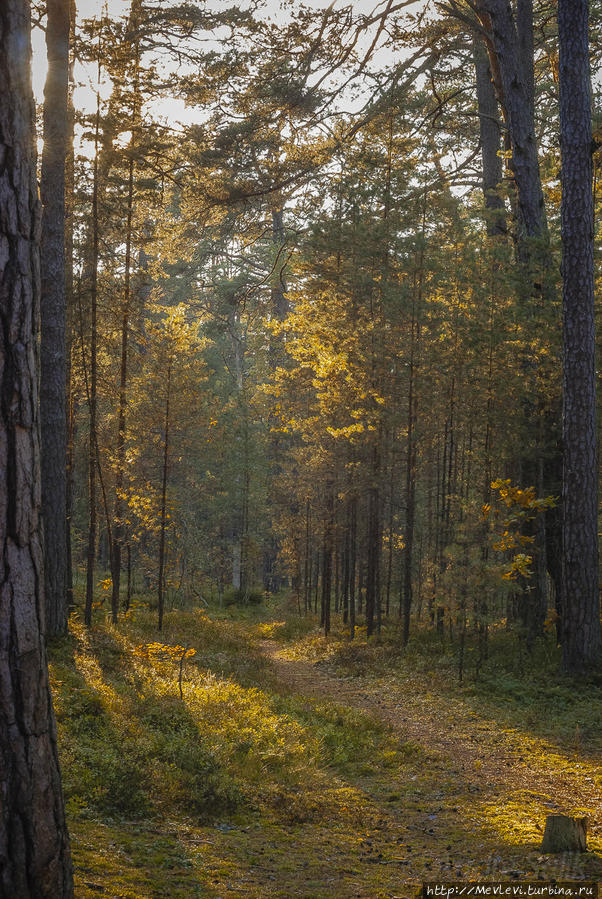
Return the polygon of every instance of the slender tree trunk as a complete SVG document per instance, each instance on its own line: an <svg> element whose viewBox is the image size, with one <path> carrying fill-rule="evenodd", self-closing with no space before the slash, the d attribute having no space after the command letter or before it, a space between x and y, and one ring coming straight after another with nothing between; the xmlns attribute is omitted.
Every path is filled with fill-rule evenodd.
<svg viewBox="0 0 602 899"><path fill-rule="evenodd" d="M561 140L563 319L563 436L564 458L563 487L563 600L564 626L563 663L566 671L577 673L600 661L601 646L598 568L596 405L593 228L591 100L587 0L558 0L560 118Z"/></svg>
<svg viewBox="0 0 602 899"><path fill-rule="evenodd" d="M127 558L127 588L125 608L126 612L130 609L132 593L132 568L131 545L128 541L126 548Z"/></svg>
<svg viewBox="0 0 602 899"><path fill-rule="evenodd" d="M95 145L92 206L92 257L90 293L91 317L89 403L88 483L88 532L86 578L85 621L86 626L91 627L94 587L94 575L96 544L97 516L96 477L97 453L97 427L96 423L97 405L97 304L98 282L99 232L98 208L99 176L100 101L101 95L97 94L97 105L95 123ZM100 62L99 64L99 82L100 80Z"/></svg>
<svg viewBox="0 0 602 899"><path fill-rule="evenodd" d="M71 357L75 331L74 245L74 228L73 224L75 183L75 156L73 148L75 116L73 104L73 74L75 18L76 14L74 0L69 1L70 30L68 117L68 148L65 171L65 275L66 297L66 385L67 407L66 494L66 602L68 612L74 609L71 525L73 510L73 469L75 426L75 399L73 386Z"/></svg>
<svg viewBox="0 0 602 899"><path fill-rule="evenodd" d="M350 515L349 504L347 504L342 551L342 596L341 600L342 604L343 620L343 624L348 624L349 612L349 600L350 550Z"/></svg>
<svg viewBox="0 0 602 899"><path fill-rule="evenodd" d="M417 437L416 433L418 414L417 374L420 361L420 341L421 333L420 318L422 302L424 271L424 255L426 235L426 217L427 193L425 189L423 197L421 240L420 247L417 257L412 294L412 305L410 327L409 381L408 388L407 425L406 494L406 525L403 582L403 646L407 645L410 633L410 620L413 596L414 542L416 501L417 455Z"/></svg>
<svg viewBox="0 0 602 899"><path fill-rule="evenodd" d="M365 602L367 637L371 636L374 632L376 619L377 633L380 620L379 570L380 566L380 493L377 485L373 483L368 492L368 524L367 537L366 580L365 584L366 588ZM376 464L373 462L373 479L377 473Z"/></svg>
<svg viewBox="0 0 602 899"><path fill-rule="evenodd" d="M306 518L305 541L304 576L304 610L306 614L311 608L311 533L310 529L311 519L311 508L309 498L306 499Z"/></svg>
<svg viewBox="0 0 602 899"><path fill-rule="evenodd" d="M331 624L331 604L332 582L332 563L333 524L331 514L331 502L329 497L328 505L327 520L325 526L323 557L323 565L321 607L321 622L324 629L325 636L329 636Z"/></svg>
<svg viewBox="0 0 602 899"><path fill-rule="evenodd" d="M164 582L166 517L167 511L166 506L169 458L170 414L172 359L168 363L167 372L165 418L164 442L161 499L160 533L159 556L158 587L158 630L162 631L164 610Z"/></svg>
<svg viewBox="0 0 602 899"><path fill-rule="evenodd" d="M394 540L393 536L394 532L394 479L395 473L394 454L391 448L391 464L389 484L388 509L388 541L387 570L385 598L385 614L388 619L390 612L390 604L392 581L394 546Z"/></svg>
<svg viewBox="0 0 602 899"><path fill-rule="evenodd" d="M7 899L71 899L73 890L70 855L58 761L56 737L44 642L45 635L43 545L41 516L40 425L38 414L38 348L40 305L39 209L34 148L34 105L31 91L29 4L19 0L5 0L0 6L0 79L3 101L0 105L0 154L4 171L0 183L0 307L3 316L0 331L0 570L0 814L0 896Z"/></svg>
<svg viewBox="0 0 602 899"><path fill-rule="evenodd" d="M122 317L118 423L115 488L115 503L111 560L112 568L112 596L111 607L113 623L117 623L119 606L122 546L124 536L123 519L123 493L125 470L126 420L127 397L128 355L130 300L131 257L134 178L134 159L133 151L129 161L126 228L125 267L125 276Z"/></svg>
<svg viewBox="0 0 602 899"><path fill-rule="evenodd" d="M350 548L349 571L349 625L350 639L354 640L356 621L356 601L355 597L356 579L357 539L357 499L354 495L351 500L350 515Z"/></svg>
<svg viewBox="0 0 602 899"><path fill-rule="evenodd" d="M67 562L66 493L67 418L66 401L66 335L65 222L65 167L68 149L68 102L70 21L68 0L48 0L46 38L48 65L44 104L44 143L41 174L42 224L41 263L41 391L40 396L42 459L42 507L45 526L45 580L47 636L64 633L67 628L66 576Z"/></svg>
<svg viewBox="0 0 602 899"><path fill-rule="evenodd" d="M280 579L277 573L277 561L280 550L279 541L274 529L277 500L276 483L282 469L282 464L284 435L275 427L277 417L270 412L269 421L269 432L268 459L270 467L269 489L267 499L267 510L270 520L267 537L264 548L264 588L272 592L277 592L280 587ZM286 292L285 263L285 243L284 210L281 198L276 195L271 210L271 234L274 253L271 294L271 317L277 321L283 321L288 313L288 300ZM273 377L277 368L283 364L285 354L282 336L270 332L268 359L270 372Z"/></svg>

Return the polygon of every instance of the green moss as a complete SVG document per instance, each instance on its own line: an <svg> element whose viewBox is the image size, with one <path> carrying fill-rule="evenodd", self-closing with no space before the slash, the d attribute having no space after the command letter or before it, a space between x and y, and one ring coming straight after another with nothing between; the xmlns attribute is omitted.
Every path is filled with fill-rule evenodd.
<svg viewBox="0 0 602 899"><path fill-rule="evenodd" d="M352 646L343 631L325 641L310 620L270 598L262 606L167 614L158 653L155 615L140 606L116 628L104 620L89 633L75 620L72 636L51 646L53 683L79 899L105 894L116 899L213 899L237 896L314 899L410 895L421 880L495 878L508 869L548 878L562 873L556 861L538 861L537 828L552 796L487 785L477 764L461 764L455 749L481 747L485 723L497 756L527 752L566 777L595 776L585 762L594 745L600 705L594 694L546 674L520 677L492 640L492 669L458 687L453 655L427 635L416 635L411 651L402 653L393 630L380 641L366 642L362 632ZM422 716L435 718L441 729L455 725L447 751L434 750L419 733ZM575 863L574 877L596 877L602 869L596 835L590 852ZM302 659L295 693L281 678L283 665L294 667ZM182 697L179 682L179 647L197 650L182 668ZM383 707L400 715L394 730L385 722ZM279 666L270 663L268 647L277 653ZM415 730L406 734L404 718Z"/></svg>

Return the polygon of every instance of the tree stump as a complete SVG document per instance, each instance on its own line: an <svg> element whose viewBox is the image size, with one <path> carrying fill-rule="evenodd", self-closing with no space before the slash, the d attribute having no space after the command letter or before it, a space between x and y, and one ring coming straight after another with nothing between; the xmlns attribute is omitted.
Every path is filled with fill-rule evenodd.
<svg viewBox="0 0 602 899"><path fill-rule="evenodd" d="M587 848L586 843L587 821L586 817L575 818L563 815L551 815L546 817L546 824L541 849L543 853L584 852Z"/></svg>

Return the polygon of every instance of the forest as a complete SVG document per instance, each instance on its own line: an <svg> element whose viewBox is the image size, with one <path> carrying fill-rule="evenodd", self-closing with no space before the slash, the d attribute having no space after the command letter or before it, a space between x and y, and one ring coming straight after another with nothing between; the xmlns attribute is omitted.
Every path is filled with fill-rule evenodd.
<svg viewBox="0 0 602 899"><path fill-rule="evenodd" d="M598 337L602 193L602 4L597 0L242 0L1 0L0 25L0 899L167 899L257 897L410 899L427 894L425 884L568 885L593 899L602 876L602 644L599 582Z"/></svg>

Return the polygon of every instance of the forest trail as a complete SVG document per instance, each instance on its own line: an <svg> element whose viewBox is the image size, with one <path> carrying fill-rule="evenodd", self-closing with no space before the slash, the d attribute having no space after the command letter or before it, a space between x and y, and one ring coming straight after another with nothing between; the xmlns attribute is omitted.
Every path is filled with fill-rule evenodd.
<svg viewBox="0 0 602 899"><path fill-rule="evenodd" d="M367 713L392 731L399 740L420 750L414 772L403 772L418 784L415 797L421 805L408 809L410 827L433 838L440 830L448 857L458 825L473 832L475 843L480 842L482 834L496 830L500 838L498 850L493 849L485 876L506 879L528 875L539 879L587 877L602 880L602 780L598 757L588 757L577 730L573 748L562 748L515 727L505 727L450 688L448 694L434 693L425 678L400 679L399 675L375 676L341 676L328 658L315 661L295 657L287 647L272 639L260 641L259 647L271 666L280 685L311 701L325 702ZM587 814L590 852L586 855L542 856L538 851L546 814ZM432 859L437 876L459 876L451 861L441 864L442 857ZM432 843L433 850L441 853L441 848ZM462 849L470 851L469 842Z"/></svg>
<svg viewBox="0 0 602 899"><path fill-rule="evenodd" d="M469 782L469 788L477 792L487 787L526 790L546 796L551 813L587 806L591 809L590 827L602 833L602 783L594 790L594 779L586 772L589 766L581 761L577 746L572 757L559 754L549 744L520 732L503 730L498 723L472 711L456 700L419 690L417 682L405 685L394 678L367 679L339 677L323 663L288 658L273 641L262 641L261 648L274 667L281 682L302 695L325 699L367 712L390 727L404 740L409 740L458 768Z"/></svg>
<svg viewBox="0 0 602 899"><path fill-rule="evenodd" d="M53 675L69 809L78 899L102 895L120 899L414 899L422 882L602 881L602 773L599 763L599 704L560 680L542 686L501 667L498 681L473 683L473 671L459 687L453 655L425 641L416 655L400 652L393 633L380 644L359 635L352 645L339 631L326 640L311 617L299 617L285 600L250 608L169 613L160 644L156 642L155 615L138 608L118 632L108 623L90 631L74 620L71 638L54 647ZM543 856L540 847L547 813L588 815L588 852ZM195 649L181 672L179 661L183 645ZM140 745L144 746L144 769L140 771Z"/></svg>

